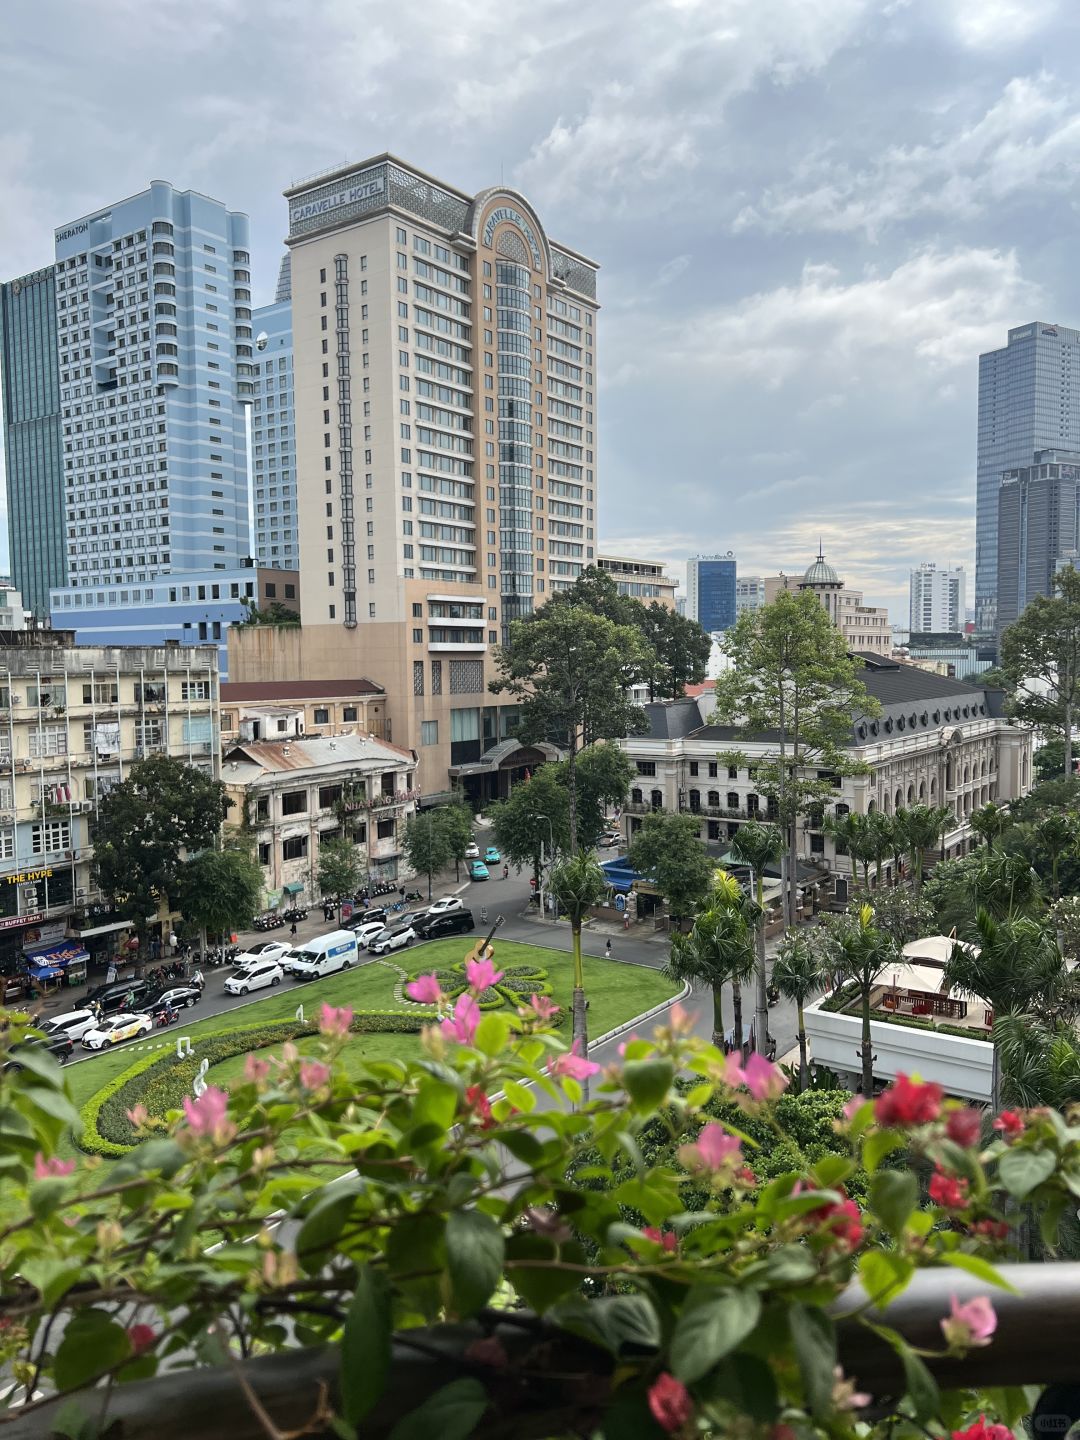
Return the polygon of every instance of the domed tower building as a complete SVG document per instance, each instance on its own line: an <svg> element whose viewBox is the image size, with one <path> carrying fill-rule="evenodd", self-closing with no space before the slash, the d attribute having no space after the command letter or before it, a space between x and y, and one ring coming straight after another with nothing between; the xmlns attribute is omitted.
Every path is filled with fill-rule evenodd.
<svg viewBox="0 0 1080 1440"><path fill-rule="evenodd" d="M892 636L887 608L864 605L862 592L848 589L835 568L828 563L820 545L817 557L805 570L800 581L784 574L766 579L766 600L771 601L781 589L810 590L815 594L834 625L841 633L851 651L889 655L893 649Z"/></svg>

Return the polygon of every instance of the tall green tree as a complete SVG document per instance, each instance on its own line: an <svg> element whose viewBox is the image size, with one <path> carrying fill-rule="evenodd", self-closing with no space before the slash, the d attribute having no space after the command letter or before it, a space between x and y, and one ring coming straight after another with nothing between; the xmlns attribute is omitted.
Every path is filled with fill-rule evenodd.
<svg viewBox="0 0 1080 1440"><path fill-rule="evenodd" d="M858 773L865 768L851 757L852 728L857 716L876 714L880 708L861 683L859 663L849 656L844 641L812 591L781 592L774 602L755 612L744 612L727 633L727 650L734 664L716 683L717 716L725 723L742 726L748 736L777 735L767 760L754 759L758 789L775 801L787 848L787 922L794 925L797 902L797 838L799 818L811 809L836 799L831 780L817 778L820 771L832 777Z"/></svg>
<svg viewBox="0 0 1080 1440"><path fill-rule="evenodd" d="M940 845L943 832L951 825L955 824L955 817L950 807L918 804L898 809L893 817L893 824L902 838L908 856L915 892L919 895L922 885L924 859L927 850L936 850Z"/></svg>
<svg viewBox="0 0 1080 1440"><path fill-rule="evenodd" d="M854 982L859 991L861 1024L861 1044L859 1052L862 1074L862 1092L866 1097L873 1094L873 1057L871 1033L871 1000L873 989L884 970L897 959L899 951L892 937L877 926L871 905L863 904L856 911L837 917L829 917L812 937L822 961L823 969L832 975Z"/></svg>
<svg viewBox="0 0 1080 1440"><path fill-rule="evenodd" d="M569 794L565 778L565 767L549 763L537 769L528 780L514 786L507 800L492 805L488 812L496 842L503 856L516 866L531 867L535 879L539 882L542 856L546 854L549 864L553 861L552 846L557 854L567 852L570 844L569 815Z"/></svg>
<svg viewBox="0 0 1080 1440"><path fill-rule="evenodd" d="M578 833L579 843L590 849L596 846L606 826L605 812L608 807L622 804L626 798L636 773L634 764L623 749L605 741L597 741L581 750L577 763ZM555 769L566 785L565 766Z"/></svg>
<svg viewBox="0 0 1080 1440"><path fill-rule="evenodd" d="M794 930L783 937L773 964L772 981L782 996L796 1005L799 1053L800 1089L805 1090L808 1082L808 1062L804 1007L825 990L825 984L819 956L806 931Z"/></svg>
<svg viewBox="0 0 1080 1440"><path fill-rule="evenodd" d="M629 686L646 670L652 655L637 628L617 624L584 608L563 603L545 606L528 619L511 623L509 646L496 648L495 657L498 677L489 684L492 692L512 694L521 707L520 739L527 742L551 740L567 749L570 847L578 848L577 757L584 744L640 732L644 727L644 714L629 701Z"/></svg>
<svg viewBox="0 0 1080 1440"><path fill-rule="evenodd" d="M600 902L607 888L607 882L594 854L578 850L552 867L549 882L550 891L559 906L568 917L571 925L573 957L572 1037L577 1053L586 1058L588 1049L587 1016L581 938L582 924L589 911ZM587 1098L589 1085L585 1081L585 1093Z"/></svg>
<svg viewBox="0 0 1080 1440"><path fill-rule="evenodd" d="M1072 775L1072 737L1080 706L1080 574L1070 565L1056 573L1053 596L1035 596L1017 620L1003 632L1000 648L1001 669L1012 689L1006 706L1010 715L1062 741L1062 768L1064 775Z"/></svg>
<svg viewBox="0 0 1080 1440"><path fill-rule="evenodd" d="M725 872L719 872L708 904L697 916L689 934L674 933L671 937L670 955L664 973L676 980L708 985L713 995L713 1043L723 1050L724 1034L722 994L725 984L732 987L735 1046L745 1058L741 987L753 974L757 962L752 901L748 907L737 880Z"/></svg>
<svg viewBox="0 0 1080 1440"><path fill-rule="evenodd" d="M148 925L161 906L174 911L181 891L181 874L186 858L214 847L230 804L223 784L199 769L166 755L155 755L132 765L125 779L102 797L92 835L94 847L94 871L99 887L125 919L129 920L142 941L146 935Z"/></svg>
<svg viewBox="0 0 1080 1440"><path fill-rule="evenodd" d="M999 840L1013 822L1007 807L998 804L992 801L972 811L969 817L969 823L974 833L984 840L988 848L994 848L995 841Z"/></svg>
<svg viewBox="0 0 1080 1440"><path fill-rule="evenodd" d="M1040 844L1045 850L1050 860L1052 898L1056 901L1059 897L1059 864L1063 855L1075 851L1080 833L1076 816L1065 811L1050 811L1035 827L1035 834Z"/></svg>
<svg viewBox="0 0 1080 1440"><path fill-rule="evenodd" d="M186 860L180 868L177 905L185 921L199 928L203 951L207 944L207 935L226 936L237 930L248 928L261 903L263 888L262 872L249 847L230 844L223 849L207 849Z"/></svg>
<svg viewBox="0 0 1080 1440"><path fill-rule="evenodd" d="M411 816L407 823L404 844L405 853L410 865L418 875L426 875L428 882L428 900L432 898L433 875L447 867L453 858L453 854L447 833L439 822L437 810L430 809Z"/></svg>
<svg viewBox="0 0 1080 1440"><path fill-rule="evenodd" d="M757 970L756 975L755 1028L756 1049L765 1055L768 1051L768 982L765 945L764 874L767 866L776 864L784 852L784 838L778 827L758 822L749 822L740 826L730 845L732 857L752 870L755 887L755 897L759 914L756 927Z"/></svg>
<svg viewBox="0 0 1080 1440"><path fill-rule="evenodd" d="M699 838L699 821L692 815L662 811L657 811L645 817L630 843L629 859L633 868L652 882L667 901L672 915L681 919L692 917L708 897L714 869Z"/></svg>
<svg viewBox="0 0 1080 1440"><path fill-rule="evenodd" d="M455 877L460 879L460 866L466 857L466 851L473 838L473 817L463 794L457 790L452 801L436 811L439 826L442 830L455 865Z"/></svg>
<svg viewBox="0 0 1080 1440"><path fill-rule="evenodd" d="M361 885L362 873L357 848L349 838L338 837L321 843L319 849L317 878L322 895L339 900L344 897L352 897Z"/></svg>
<svg viewBox="0 0 1080 1440"><path fill-rule="evenodd" d="M993 1037L1000 1068L1000 1103L1021 1110L1045 1106L1064 1109L1080 1102L1080 1046L1074 1026L1058 1021L1047 1022L1027 1014L1007 1014L995 1021Z"/></svg>
<svg viewBox="0 0 1080 1440"><path fill-rule="evenodd" d="M856 864L862 864L864 889L869 890L869 866L878 851L870 844L869 817L850 811L844 814L827 816L824 823L825 830L833 839L838 853L848 856L852 862L853 876Z"/></svg>
<svg viewBox="0 0 1080 1440"><path fill-rule="evenodd" d="M897 948L901 949L911 941L932 935L935 930L936 919L934 909L927 901L924 893L917 895L907 886L877 888L872 898L875 926L891 937Z"/></svg>

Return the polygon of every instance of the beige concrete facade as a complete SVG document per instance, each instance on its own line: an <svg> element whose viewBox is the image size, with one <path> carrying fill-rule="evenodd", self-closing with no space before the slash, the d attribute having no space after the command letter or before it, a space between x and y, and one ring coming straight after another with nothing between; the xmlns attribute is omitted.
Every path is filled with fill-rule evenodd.
<svg viewBox="0 0 1080 1440"><path fill-rule="evenodd" d="M607 552L599 555L596 563L599 569L608 575L617 584L620 594L639 599L646 604L656 601L671 610L675 609L676 581L664 573L664 568L661 563Z"/></svg>
<svg viewBox="0 0 1080 1440"><path fill-rule="evenodd" d="M491 647L506 638L509 623L572 582L596 556L596 265L549 240L526 198L502 187L467 196L385 154L286 191L289 201L304 669L284 672L309 678L366 674L385 688L395 739L421 754L420 783L425 796L446 792L457 767L474 764L510 732L514 716L490 701Z"/></svg>
<svg viewBox="0 0 1080 1440"><path fill-rule="evenodd" d="M820 554L801 576L783 574L764 578L765 604L772 603L781 590L812 590L852 651L891 655L894 647L887 608L864 605L862 593L848 589L833 567Z"/></svg>

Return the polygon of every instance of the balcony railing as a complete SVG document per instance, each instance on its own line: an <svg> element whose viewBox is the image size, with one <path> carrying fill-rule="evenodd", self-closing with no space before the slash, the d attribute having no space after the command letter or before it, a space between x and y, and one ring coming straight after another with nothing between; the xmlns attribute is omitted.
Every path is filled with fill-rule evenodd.
<svg viewBox="0 0 1080 1440"><path fill-rule="evenodd" d="M524 1438L592 1427L610 1400L615 1379L603 1354L528 1312L517 1311L506 1324L468 1322L409 1331L405 1341L393 1341L385 1395L365 1421L365 1435L384 1440L397 1420L461 1374L469 1344L496 1335L506 1354L508 1378L523 1366L521 1381L505 1384L498 1421L475 1431L483 1437L515 1432ZM998 1266L1015 1293L992 1291L997 1327L991 1343L960 1358L943 1355L940 1324L955 1296L961 1303L988 1292L986 1281L951 1268L919 1270L901 1296L872 1317L921 1353L942 1390L1080 1383L1080 1292L1074 1263ZM180 1370L113 1388L102 1400L102 1416L128 1440L262 1440L268 1431L250 1401L255 1398L280 1432L301 1432L309 1424L320 1390L338 1396L342 1358L339 1347L328 1345L291 1350L204 1369ZM846 1375L857 1377L858 1389L884 1401L905 1390L905 1376L897 1352L884 1338L855 1318L838 1319L839 1360ZM58 1399L20 1416L15 1411L4 1429L5 1440L44 1440L54 1432ZM834 1305L838 1317L852 1316L866 1308L867 1295L856 1285ZM542 1343L545 1360L542 1380L525 1378L529 1361Z"/></svg>

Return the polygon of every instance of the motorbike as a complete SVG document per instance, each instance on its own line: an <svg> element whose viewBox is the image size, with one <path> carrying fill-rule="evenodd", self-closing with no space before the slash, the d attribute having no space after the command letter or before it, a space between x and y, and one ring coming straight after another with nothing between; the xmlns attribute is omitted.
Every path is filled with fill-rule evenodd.
<svg viewBox="0 0 1080 1440"><path fill-rule="evenodd" d="M419 890L406 891L405 899L407 903L418 903L422 901L424 897Z"/></svg>
<svg viewBox="0 0 1080 1440"><path fill-rule="evenodd" d="M167 1007L157 1011L154 1016L154 1024L156 1028L165 1028L178 1022L179 1018L179 1012L171 1007Z"/></svg>
<svg viewBox="0 0 1080 1440"><path fill-rule="evenodd" d="M780 996L779 988L775 985L771 984L767 987L766 993L768 1006L772 1008L779 1002Z"/></svg>
<svg viewBox="0 0 1080 1440"><path fill-rule="evenodd" d="M298 922L306 919L309 911L305 908L294 907L283 911L283 920L293 923Z"/></svg>

